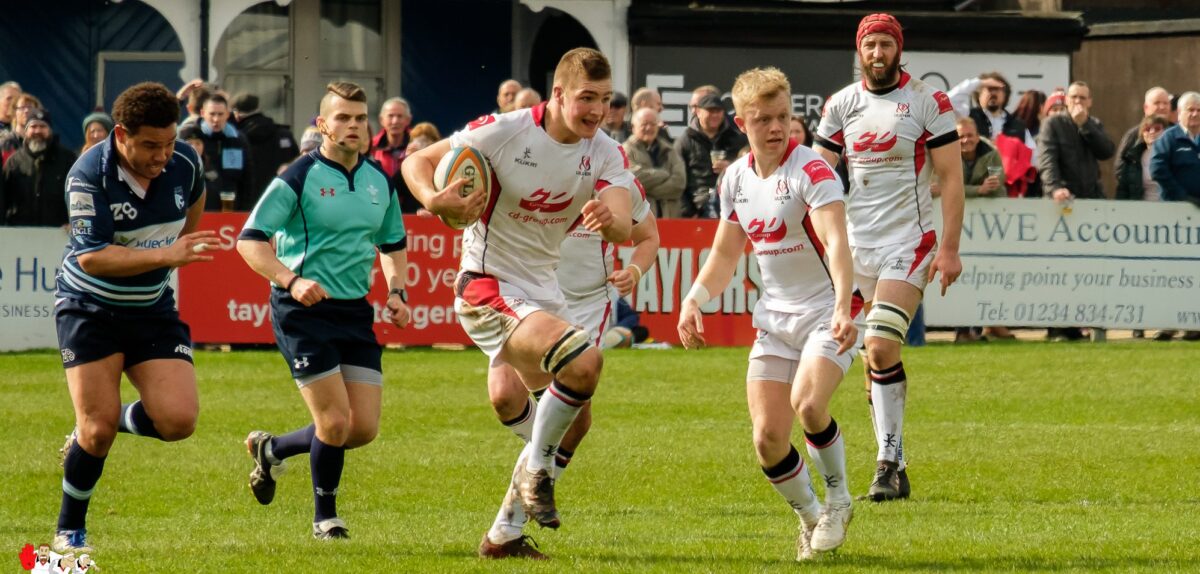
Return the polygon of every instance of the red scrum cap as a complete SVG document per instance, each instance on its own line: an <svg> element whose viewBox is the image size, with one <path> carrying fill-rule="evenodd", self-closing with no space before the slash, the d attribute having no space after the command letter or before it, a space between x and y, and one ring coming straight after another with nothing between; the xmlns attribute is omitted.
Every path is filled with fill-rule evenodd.
<svg viewBox="0 0 1200 574"><path fill-rule="evenodd" d="M883 13L879 13L866 16L861 20L858 26L856 38L856 50L860 47L864 37L870 34L880 33L892 36L896 41L899 51L903 51L903 34L900 24L896 18L889 14Z"/></svg>

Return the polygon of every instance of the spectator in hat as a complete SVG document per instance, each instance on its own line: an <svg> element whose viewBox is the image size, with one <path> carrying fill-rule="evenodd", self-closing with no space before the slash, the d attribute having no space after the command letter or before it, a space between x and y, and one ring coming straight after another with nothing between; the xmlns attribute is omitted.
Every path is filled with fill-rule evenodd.
<svg viewBox="0 0 1200 574"><path fill-rule="evenodd" d="M105 140L114 127L114 121L108 114L101 111L97 111L85 117L82 123L84 138L84 143L79 154L81 155L93 146Z"/></svg>
<svg viewBox="0 0 1200 574"><path fill-rule="evenodd" d="M619 92L614 92L612 99L610 101L610 108L602 126L602 130L613 139L619 143L626 141L631 134L630 130L625 120L626 113L628 106L628 101L625 95Z"/></svg>
<svg viewBox="0 0 1200 574"><path fill-rule="evenodd" d="M0 222L13 226L65 226L68 221L67 207L63 197L67 175L77 158L76 154L60 145L52 129L50 114L47 110L36 109L29 113L26 119L22 144L4 164L0 181Z"/></svg>
<svg viewBox="0 0 1200 574"><path fill-rule="evenodd" d="M249 143L250 155L253 159L251 179L251 197L246 198L245 205L252 207L282 166L288 163L299 154L299 147L292 135L290 126L277 124L274 120L261 112L259 98L255 95L242 92L232 100L232 112L238 128Z"/></svg>
<svg viewBox="0 0 1200 574"><path fill-rule="evenodd" d="M687 171L687 181L682 198L682 217L717 218L716 195L715 191L717 179L737 156L739 150L748 145L747 137L727 120L725 108L719 97L713 93L709 93L698 99L695 109L695 116L684 133L675 141L675 147L684 161Z"/></svg>

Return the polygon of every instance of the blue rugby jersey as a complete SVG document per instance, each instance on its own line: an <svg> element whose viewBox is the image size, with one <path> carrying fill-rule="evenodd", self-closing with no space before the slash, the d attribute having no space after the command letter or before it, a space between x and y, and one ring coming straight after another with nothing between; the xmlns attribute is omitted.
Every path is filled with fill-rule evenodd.
<svg viewBox="0 0 1200 574"><path fill-rule="evenodd" d="M126 182L119 178L115 135L110 134L108 139L90 149L77 160L68 175L65 193L69 216L69 237L57 282L56 296L86 300L108 307L123 308L162 305L173 306L173 298L168 289L168 281L172 268L166 267L127 277L96 277L85 272L76 260L79 255L100 250L110 245L119 245L132 249L151 249L170 246L184 228L188 209L201 198L204 190L203 165L195 150L183 141L176 141L174 151L163 172L151 182L144 199L137 196Z"/></svg>

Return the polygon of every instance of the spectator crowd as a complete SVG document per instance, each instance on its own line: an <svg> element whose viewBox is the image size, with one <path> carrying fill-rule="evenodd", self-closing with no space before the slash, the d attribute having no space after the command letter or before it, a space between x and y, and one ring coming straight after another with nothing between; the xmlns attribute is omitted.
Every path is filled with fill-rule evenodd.
<svg viewBox="0 0 1200 574"><path fill-rule="evenodd" d="M965 80L947 91L955 110L962 151L964 187L968 199L992 197L1048 198L1068 208L1075 198L1150 201L1185 201L1200 206L1200 93L1188 92L1175 97L1159 86L1145 91L1142 119L1114 143L1100 120L1090 114L1093 94L1085 82L1077 81L1048 95L1036 90L1024 91L1013 105L1013 87L1000 72L987 72ZM628 97L615 93L602 129L623 147L657 218L715 218L720 211L718 188L727 166L749 150L746 137L736 126L720 88L708 84L694 89L688 104L686 129L673 138L664 121L662 98L656 90L643 86ZM317 148L322 136L315 126L308 126L297 143L291 126L280 124L262 112L258 96L248 93L230 94L196 79L178 90L182 113L178 138L192 144L203 158L207 192L206 210L249 211L270 181L294 159ZM68 218L62 195L68 171L79 156L106 139L114 126L111 116L99 110L85 117L81 126L85 144L78 151L61 146L51 112L33 95L11 80L0 85L0 226L64 226ZM382 103L377 120L378 131L363 143L363 152L379 162L400 191L404 213L427 214L407 189L398 169L406 156L443 138L433 123L414 123L412 106L399 96ZM542 94L512 78L501 83L496 94L496 113L531 107L542 103ZM959 329L957 341L1012 337L1002 326L981 330ZM811 129L802 115L793 118L791 135L801 145L812 145ZM1115 190L1102 190L1101 162L1114 158ZM1050 329L1051 339L1078 339L1085 336L1080 328ZM1178 333L1161 330L1154 338L1168 341ZM1200 341L1200 332L1188 331L1183 338ZM845 179L844 162L836 167Z"/></svg>

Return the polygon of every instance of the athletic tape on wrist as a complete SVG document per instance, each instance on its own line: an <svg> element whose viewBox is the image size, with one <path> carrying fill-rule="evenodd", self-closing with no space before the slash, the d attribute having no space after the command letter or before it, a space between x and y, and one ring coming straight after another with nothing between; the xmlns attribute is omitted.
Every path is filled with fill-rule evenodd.
<svg viewBox="0 0 1200 574"><path fill-rule="evenodd" d="M699 306L703 306L713 298L705 286L699 282L695 282L685 297L684 302L688 300L695 300Z"/></svg>

